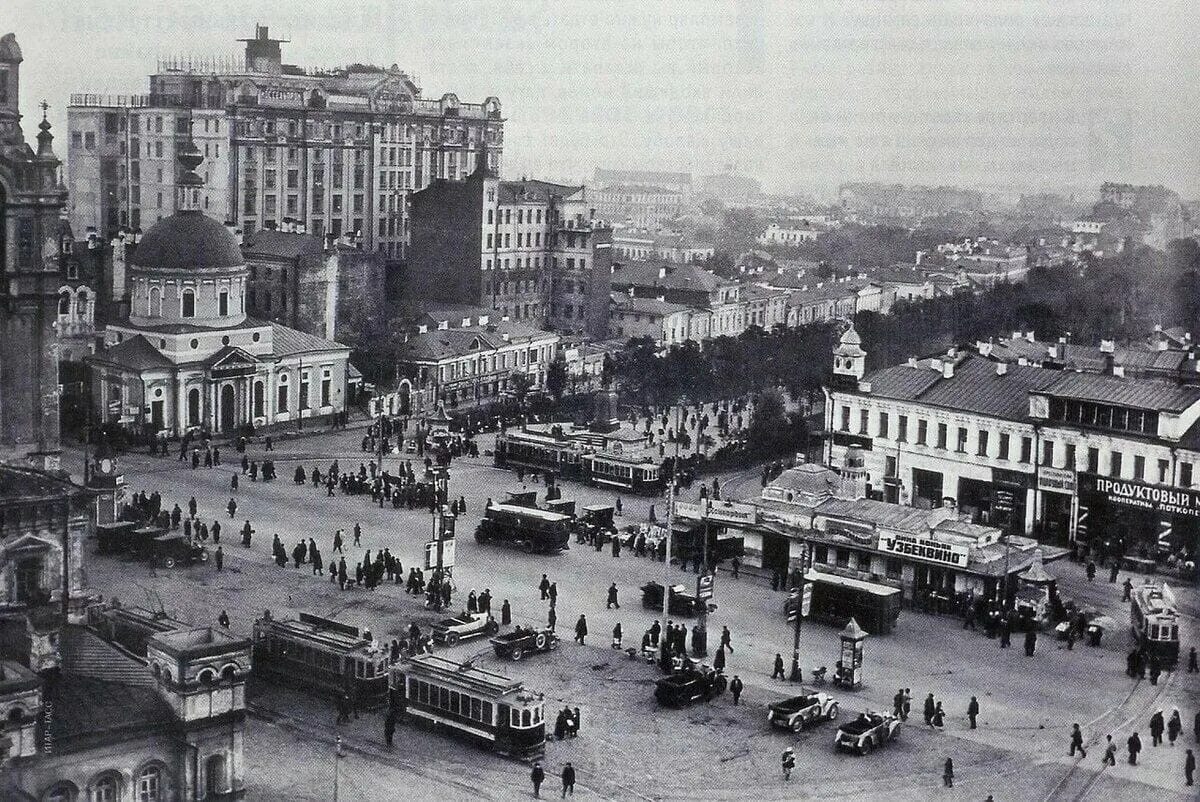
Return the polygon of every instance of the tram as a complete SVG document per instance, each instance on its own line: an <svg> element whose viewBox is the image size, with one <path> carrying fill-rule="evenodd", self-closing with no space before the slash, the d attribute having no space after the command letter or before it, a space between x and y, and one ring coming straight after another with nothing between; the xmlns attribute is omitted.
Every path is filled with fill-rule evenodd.
<svg viewBox="0 0 1200 802"><path fill-rule="evenodd" d="M300 613L297 619L275 620L268 610L253 626L253 657L256 674L263 674L313 693L338 697L349 692L363 708L385 705L388 695L388 672L390 656L387 650L373 640L370 631L308 613Z"/></svg>
<svg viewBox="0 0 1200 802"><path fill-rule="evenodd" d="M557 476L578 479L581 474L581 452L579 444L560 440L554 437L525 431L501 432L497 435L494 453L495 466L500 468L533 470L552 473Z"/></svg>
<svg viewBox="0 0 1200 802"><path fill-rule="evenodd" d="M459 663L440 655L420 654L399 662L391 668L391 704L409 719L439 731L477 743L503 755L524 759L537 758L543 754L545 742L544 701L542 695L525 689L523 682L467 663Z"/></svg>
<svg viewBox="0 0 1200 802"><path fill-rule="evenodd" d="M660 494L666 485L661 476L661 465L647 458L630 456L613 453L599 452L583 456L583 477L588 483L605 485L620 488L634 493L651 495Z"/></svg>
<svg viewBox="0 0 1200 802"><path fill-rule="evenodd" d="M1175 599L1169 588L1164 584L1150 582L1133 589L1131 596L1131 627L1133 636L1139 647L1148 655L1155 656L1164 667L1170 667L1179 660L1179 626Z"/></svg>

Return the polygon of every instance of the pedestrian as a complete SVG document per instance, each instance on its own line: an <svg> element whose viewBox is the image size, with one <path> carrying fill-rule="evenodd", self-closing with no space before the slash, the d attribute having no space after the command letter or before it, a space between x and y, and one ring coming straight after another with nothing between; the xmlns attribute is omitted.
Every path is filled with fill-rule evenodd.
<svg viewBox="0 0 1200 802"><path fill-rule="evenodd" d="M970 729L977 729L977 717L979 713L980 707L976 696L972 696L967 708L967 712L970 724Z"/></svg>
<svg viewBox="0 0 1200 802"><path fill-rule="evenodd" d="M1200 742L1200 710L1196 714L1194 721L1194 737L1197 742Z"/></svg>
<svg viewBox="0 0 1200 802"><path fill-rule="evenodd" d="M237 505L236 500L230 497L227 507L228 513L230 518L232 519L236 516Z"/></svg>
<svg viewBox="0 0 1200 802"><path fill-rule="evenodd" d="M337 703L338 715L336 723L339 725L350 722L350 698L348 693L343 693L339 698Z"/></svg>
<svg viewBox="0 0 1200 802"><path fill-rule="evenodd" d="M218 546L215 552L215 563L216 567L219 572L223 570L223 551L221 546Z"/></svg>
<svg viewBox="0 0 1200 802"><path fill-rule="evenodd" d="M585 615L581 614L575 626L575 639L579 644L584 645L586 636L588 632L587 624Z"/></svg>
<svg viewBox="0 0 1200 802"><path fill-rule="evenodd" d="M924 721L927 726L932 726L933 722L933 717L936 709L936 705L933 694L929 693L924 701L923 709Z"/></svg>
<svg viewBox="0 0 1200 802"><path fill-rule="evenodd" d="M795 766L795 762L794 751L792 747L787 747L783 752L781 756L781 767L784 781L790 781L790 775Z"/></svg>
<svg viewBox="0 0 1200 802"><path fill-rule="evenodd" d="M211 529L214 546L215 545L220 543L220 538L221 526L219 520L215 519Z"/></svg>
<svg viewBox="0 0 1200 802"><path fill-rule="evenodd" d="M620 649L622 645L623 635L622 626L619 621L614 627L612 634L612 649Z"/></svg>
<svg viewBox="0 0 1200 802"><path fill-rule="evenodd" d="M335 533L333 541L333 552L344 554L343 531L342 529L337 529Z"/></svg>
<svg viewBox="0 0 1200 802"><path fill-rule="evenodd" d="M1086 566L1086 573L1088 582L1093 582L1096 574L1096 565L1093 561L1089 561Z"/></svg>
<svg viewBox="0 0 1200 802"><path fill-rule="evenodd" d="M1070 739L1070 743L1069 756L1074 756L1078 749L1082 758L1086 758L1087 754L1084 746L1082 732L1078 723L1073 723Z"/></svg>
<svg viewBox="0 0 1200 802"><path fill-rule="evenodd" d="M501 606L501 624L505 626L510 625L512 620L511 613L511 607L509 601L504 599Z"/></svg>
<svg viewBox="0 0 1200 802"><path fill-rule="evenodd" d="M773 672L771 678L773 679L778 678L782 680L786 678L784 671L784 662L780 652L775 654Z"/></svg>
<svg viewBox="0 0 1200 802"><path fill-rule="evenodd" d="M1127 577L1123 584L1123 592L1122 601L1130 601L1131 597L1131 593L1133 586L1131 579Z"/></svg>
<svg viewBox="0 0 1200 802"><path fill-rule="evenodd" d="M719 649L723 650L727 649L731 654L733 650L731 644L731 633L727 626L723 626L720 641Z"/></svg>
<svg viewBox="0 0 1200 802"><path fill-rule="evenodd" d="M540 582L538 586L541 595L540 596L541 600L545 600L549 598L548 592L550 587L550 583L546 574L543 574Z"/></svg>
<svg viewBox="0 0 1200 802"><path fill-rule="evenodd" d="M1151 717L1149 723L1149 727L1152 738L1152 746L1156 747L1162 743L1164 727L1164 719L1162 710L1157 710Z"/></svg>
<svg viewBox="0 0 1200 802"><path fill-rule="evenodd" d="M735 674L730 683L729 688L733 699L733 703L735 706L739 705L740 696L744 688L744 684L738 675Z"/></svg>
<svg viewBox="0 0 1200 802"><path fill-rule="evenodd" d="M939 700L936 704L932 720L932 725L938 729L944 729L944 723L945 715L942 704Z"/></svg>
<svg viewBox="0 0 1200 802"><path fill-rule="evenodd" d="M357 521L354 526L353 535L354 533L354 546L361 546L361 534L362 532L360 524Z"/></svg>
<svg viewBox="0 0 1200 802"><path fill-rule="evenodd" d="M1161 673L1161 663L1156 654L1151 654L1149 660L1149 671L1151 684L1156 686Z"/></svg>
<svg viewBox="0 0 1200 802"><path fill-rule="evenodd" d="M947 757L944 764L943 771L943 778L944 786L948 788L953 788L954 770L952 758Z"/></svg>
<svg viewBox="0 0 1200 802"><path fill-rule="evenodd" d="M610 586L607 592L607 596L606 609L610 609L614 607L621 609L618 600L618 589L616 584L614 581Z"/></svg>
<svg viewBox="0 0 1200 802"><path fill-rule="evenodd" d="M393 740L396 727L397 711L395 707L391 707L386 715L384 725L385 746L390 750L393 745Z"/></svg>
<svg viewBox="0 0 1200 802"><path fill-rule="evenodd" d="M228 629L230 625L230 620L228 614L226 610L222 610L218 617L218 622L221 627L225 629Z"/></svg>
<svg viewBox="0 0 1200 802"><path fill-rule="evenodd" d="M544 780L545 774L543 769L540 763L535 762L531 771L530 778L534 789L533 794L535 798L540 798L540 787Z"/></svg>
<svg viewBox="0 0 1200 802"><path fill-rule="evenodd" d="M231 481L230 483L231 487L231 491L236 492L238 489L239 479L238 474L235 473L231 475Z"/></svg>
<svg viewBox="0 0 1200 802"><path fill-rule="evenodd" d="M1186 786L1194 786L1194 775L1196 764L1195 758L1192 749L1188 748L1186 752L1184 767Z"/></svg>
<svg viewBox="0 0 1200 802"><path fill-rule="evenodd" d="M548 628L551 632L555 631L557 617L555 609L552 605L548 611L547 619L548 623Z"/></svg>
<svg viewBox="0 0 1200 802"><path fill-rule="evenodd" d="M548 597L551 603L552 607L556 605L557 596L558 596L557 586L556 582L551 582L549 586L548 593Z"/></svg>
<svg viewBox="0 0 1200 802"><path fill-rule="evenodd" d="M1115 756L1117 745L1113 740L1111 734L1106 736L1106 742L1105 753L1101 765L1116 766Z"/></svg>
<svg viewBox="0 0 1200 802"><path fill-rule="evenodd" d="M893 697L893 712L896 717L903 720L903 689L899 689Z"/></svg>
<svg viewBox="0 0 1200 802"><path fill-rule="evenodd" d="M1182 724L1179 710L1175 709L1167 724L1168 740L1170 745L1174 746L1175 742L1182 731Z"/></svg>
<svg viewBox="0 0 1200 802"><path fill-rule="evenodd" d="M912 696L911 689L905 687L903 698L903 705L901 717L901 721L907 721L911 708Z"/></svg>
<svg viewBox="0 0 1200 802"><path fill-rule="evenodd" d="M1190 647L1187 668L1187 673L1200 673L1200 664L1198 664L1197 651L1195 647Z"/></svg>
<svg viewBox="0 0 1200 802"><path fill-rule="evenodd" d="M573 796L574 787L576 776L576 771L569 760L563 768L561 776L562 782L562 799L569 793Z"/></svg>
<svg viewBox="0 0 1200 802"><path fill-rule="evenodd" d="M1109 584L1115 584L1117 581L1119 573L1119 563L1115 559L1110 569L1109 580Z"/></svg>
<svg viewBox="0 0 1200 802"><path fill-rule="evenodd" d="M1134 732L1127 740L1128 759L1129 765L1137 765L1138 753L1142 750L1142 745L1138 733Z"/></svg>
<svg viewBox="0 0 1200 802"><path fill-rule="evenodd" d="M1030 629L1025 633L1024 644L1026 656L1034 656L1036 648L1037 635L1036 630Z"/></svg>
<svg viewBox="0 0 1200 802"><path fill-rule="evenodd" d="M739 578L739 572L741 563L739 558L735 557L731 560L731 568L732 578L735 580Z"/></svg>

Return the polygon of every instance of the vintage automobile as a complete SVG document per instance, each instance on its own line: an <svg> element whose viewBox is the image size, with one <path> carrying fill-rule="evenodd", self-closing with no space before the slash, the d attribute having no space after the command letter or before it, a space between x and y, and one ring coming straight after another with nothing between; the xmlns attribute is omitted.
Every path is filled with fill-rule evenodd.
<svg viewBox="0 0 1200 802"><path fill-rule="evenodd" d="M894 713L862 712L853 720L843 723L839 728L834 740L835 748L855 752L862 756L898 736L900 720Z"/></svg>
<svg viewBox="0 0 1200 802"><path fill-rule="evenodd" d="M670 598L668 614L686 616L694 615L700 612L703 602L699 600L681 584L675 584L670 587ZM652 581L642 586L642 603L644 608L660 610L663 608L663 587L660 583ZM715 604L707 603L707 612L713 612L718 608Z"/></svg>
<svg viewBox="0 0 1200 802"><path fill-rule="evenodd" d="M152 540L151 559L153 564L169 569L174 568L178 565L185 565L208 562L209 554L207 548L182 535L169 534L156 537Z"/></svg>
<svg viewBox="0 0 1200 802"><path fill-rule="evenodd" d="M835 720L839 714L839 703L824 692L808 692L803 694L768 704L768 721L773 726L799 732L811 724Z"/></svg>
<svg viewBox="0 0 1200 802"><path fill-rule="evenodd" d="M727 681L723 674L706 666L702 666L698 669L687 668L657 680L655 690L655 699L661 706L680 707L689 705L699 701L709 701L724 692L727 686Z"/></svg>
<svg viewBox="0 0 1200 802"><path fill-rule="evenodd" d="M558 648L559 642L557 635L549 629L531 629L518 626L513 632L492 637L490 641L497 656L515 661L519 661L527 654L554 650Z"/></svg>
<svg viewBox="0 0 1200 802"><path fill-rule="evenodd" d="M139 528L139 523L132 521L113 521L115 522L101 523L97 524L95 529L98 553L122 553L129 549L132 543L134 531Z"/></svg>
<svg viewBox="0 0 1200 802"><path fill-rule="evenodd" d="M465 611L454 617L443 619L433 624L432 631L432 636L435 642L453 646L461 640L484 635L493 636L499 631L499 625L491 615L484 613L473 613Z"/></svg>

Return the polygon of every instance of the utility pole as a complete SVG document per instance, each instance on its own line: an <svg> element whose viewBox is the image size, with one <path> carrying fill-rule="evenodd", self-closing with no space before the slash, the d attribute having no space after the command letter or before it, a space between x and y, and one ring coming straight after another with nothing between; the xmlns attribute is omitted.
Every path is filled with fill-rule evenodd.
<svg viewBox="0 0 1200 802"><path fill-rule="evenodd" d="M792 661L790 675L790 680L794 682L802 682L802 673L799 662L799 644L802 627L804 591L807 580L806 575L811 546L805 542L801 558L800 582L795 594L793 646Z"/></svg>
<svg viewBox="0 0 1200 802"><path fill-rule="evenodd" d="M665 619L670 617L669 605L670 599L671 578L670 569L674 510L678 472L679 452L679 422L683 399L681 398L676 417L675 444L675 453L673 461L671 474L669 478L668 501L666 516L666 551L664 557L663 603L663 615ZM666 638L660 638L661 648L666 650Z"/></svg>
<svg viewBox="0 0 1200 802"><path fill-rule="evenodd" d="M377 474L380 483L379 504L380 508L384 508L384 498L387 487L383 479L384 447L385 449L383 418L383 397L381 392L377 397L378 416L377 417L377 430L378 451ZM382 366L380 372L382 376Z"/></svg>
<svg viewBox="0 0 1200 802"><path fill-rule="evenodd" d="M302 354L299 357L299 363L297 376L298 378L298 399L297 403L298 411L298 430L302 430L303 426L303 415L305 407L307 403L307 390L303 378L303 359Z"/></svg>
<svg viewBox="0 0 1200 802"><path fill-rule="evenodd" d="M340 761L343 757L342 736L337 736L335 744L334 790L333 798L334 802L338 802L340 781Z"/></svg>

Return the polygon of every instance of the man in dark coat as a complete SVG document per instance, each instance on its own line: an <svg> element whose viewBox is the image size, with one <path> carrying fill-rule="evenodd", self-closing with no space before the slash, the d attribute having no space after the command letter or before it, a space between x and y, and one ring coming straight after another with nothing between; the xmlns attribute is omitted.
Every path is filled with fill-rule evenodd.
<svg viewBox="0 0 1200 802"><path fill-rule="evenodd" d="M936 710L936 703L933 694L929 693L924 701L923 712L925 724L928 726L932 726L934 714Z"/></svg>
<svg viewBox="0 0 1200 802"><path fill-rule="evenodd" d="M388 749L392 749L394 733L396 728L397 712L394 707L389 709L388 713L385 719L384 727L385 743Z"/></svg>
<svg viewBox="0 0 1200 802"><path fill-rule="evenodd" d="M1142 745L1138 733L1134 732L1127 740L1128 758L1129 765L1137 765L1138 753L1142 750Z"/></svg>
<svg viewBox="0 0 1200 802"><path fill-rule="evenodd" d="M738 675L735 674L730 683L729 689L732 695L734 705L737 706L739 703L740 696L744 688L744 684Z"/></svg>
<svg viewBox="0 0 1200 802"><path fill-rule="evenodd" d="M540 582L538 586L541 595L541 599L545 600L549 598L548 592L550 587L550 583L546 574L543 574Z"/></svg>
<svg viewBox="0 0 1200 802"><path fill-rule="evenodd" d="M1151 716L1149 723L1150 732L1152 737L1152 746L1156 747L1162 743L1165 725L1163 713L1160 709Z"/></svg>
<svg viewBox="0 0 1200 802"><path fill-rule="evenodd" d="M970 729L977 729L977 718L980 708L977 698L972 696L967 709L967 712L970 723Z"/></svg>
<svg viewBox="0 0 1200 802"><path fill-rule="evenodd" d="M1194 786L1194 776L1196 761L1192 749L1188 749L1186 753L1184 767L1185 778L1187 786Z"/></svg>
<svg viewBox="0 0 1200 802"><path fill-rule="evenodd" d="M576 776L575 770L569 760L565 765L562 771L562 798L565 798L568 792L573 796L574 787Z"/></svg>
<svg viewBox="0 0 1200 802"><path fill-rule="evenodd" d="M540 786L544 780L545 774L541 764L535 762L530 774L530 778L533 785L535 798L540 798Z"/></svg>
<svg viewBox="0 0 1200 802"><path fill-rule="evenodd" d="M585 615L581 614L575 627L575 640L582 645L585 643L585 639L588 632L587 624Z"/></svg>
<svg viewBox="0 0 1200 802"><path fill-rule="evenodd" d="M786 675L784 669L784 662L780 652L775 655L772 678L786 679Z"/></svg>
<svg viewBox="0 0 1200 802"><path fill-rule="evenodd" d="M610 585L610 586L607 592L607 598L606 609L610 609L614 607L621 609L618 600L618 589L615 582Z"/></svg>

